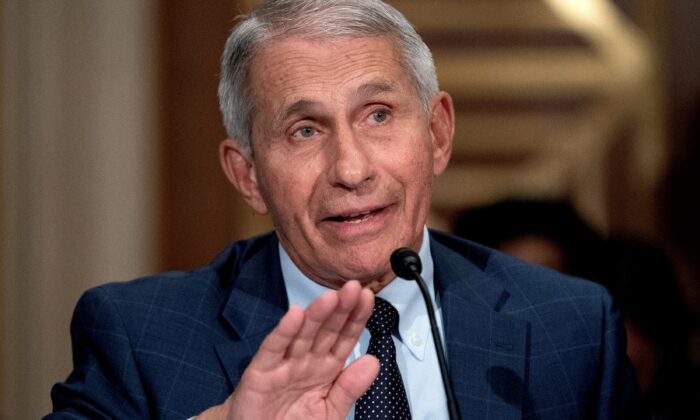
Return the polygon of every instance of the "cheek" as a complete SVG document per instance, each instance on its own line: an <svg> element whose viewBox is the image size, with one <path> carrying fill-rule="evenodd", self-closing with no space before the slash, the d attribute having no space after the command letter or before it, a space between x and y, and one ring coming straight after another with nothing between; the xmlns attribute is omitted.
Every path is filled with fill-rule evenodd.
<svg viewBox="0 0 700 420"><path fill-rule="evenodd" d="M415 206L414 212L419 216L427 213L430 203L433 177L434 177L433 171L432 152L425 144L427 142L421 142L419 147L415 149L416 152L412 155L407 176L410 177L407 183L407 188L409 196L407 198L409 206Z"/></svg>
<svg viewBox="0 0 700 420"><path fill-rule="evenodd" d="M265 176L261 181L261 193L272 214L273 220L276 224L290 223L301 218L303 214L308 214L309 206L312 201L312 196L314 192L314 177L311 170L307 170L306 166L293 164L288 161L283 161L276 163L272 162L265 172ZM296 170L295 168L305 168Z"/></svg>
<svg viewBox="0 0 700 420"><path fill-rule="evenodd" d="M263 169L259 171L259 185L260 193L273 214L273 217L279 214L279 208L281 204L289 200L289 196L293 197L293 194L289 194L288 191L289 187L284 181L290 178L279 170L280 169L274 170L269 169L277 166L273 163L268 162Z"/></svg>
<svg viewBox="0 0 700 420"><path fill-rule="evenodd" d="M432 153L419 140L413 143L405 143L403 147L389 153L390 158L385 164L385 169L393 180L399 184L403 192L405 211L413 217L418 217L428 210L433 177Z"/></svg>
<svg viewBox="0 0 700 420"><path fill-rule="evenodd" d="M402 149L404 150L399 153L394 154L397 158L394 165L396 172L401 173L403 181L418 188L423 189L430 186L431 180L433 176L432 152L427 146L425 141L418 139L412 142Z"/></svg>

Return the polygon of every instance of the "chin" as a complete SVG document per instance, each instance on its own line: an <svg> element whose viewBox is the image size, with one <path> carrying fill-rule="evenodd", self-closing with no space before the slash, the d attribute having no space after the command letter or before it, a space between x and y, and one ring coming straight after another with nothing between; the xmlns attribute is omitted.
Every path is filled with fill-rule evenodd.
<svg viewBox="0 0 700 420"><path fill-rule="evenodd" d="M365 258L352 257L342 262L342 269L340 274L343 279L347 280L372 281L386 276L388 272L391 272L389 257L384 258L380 257L376 253ZM336 260L336 264L339 262Z"/></svg>

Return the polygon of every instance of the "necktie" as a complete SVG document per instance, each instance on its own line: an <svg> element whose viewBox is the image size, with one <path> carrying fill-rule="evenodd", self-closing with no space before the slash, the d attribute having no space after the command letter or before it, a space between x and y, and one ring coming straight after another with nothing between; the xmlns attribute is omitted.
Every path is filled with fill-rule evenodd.
<svg viewBox="0 0 700 420"><path fill-rule="evenodd" d="M356 402L355 413L355 420L404 419L412 419L402 379L396 360L396 349L392 337L392 332L396 330L399 318L397 310L386 300L376 297L372 316L367 323L367 329L372 333L367 353L377 357L381 365L379 374L365 394Z"/></svg>

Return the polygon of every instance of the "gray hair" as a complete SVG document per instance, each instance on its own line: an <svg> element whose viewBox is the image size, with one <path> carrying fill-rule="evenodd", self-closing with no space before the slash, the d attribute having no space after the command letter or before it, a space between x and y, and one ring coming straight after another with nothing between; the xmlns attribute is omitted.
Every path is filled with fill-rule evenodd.
<svg viewBox="0 0 700 420"><path fill-rule="evenodd" d="M218 94L225 127L229 138L237 140L246 151L251 152L251 125L255 111L249 71L253 59L266 43L272 40L295 36L330 38L345 36L359 37L368 36L388 36L394 40L401 58L408 71L424 109L428 114L432 96L438 92L438 84L432 54L417 32L401 13L380 0L268 0L241 21L228 38L222 58L220 79Z"/></svg>

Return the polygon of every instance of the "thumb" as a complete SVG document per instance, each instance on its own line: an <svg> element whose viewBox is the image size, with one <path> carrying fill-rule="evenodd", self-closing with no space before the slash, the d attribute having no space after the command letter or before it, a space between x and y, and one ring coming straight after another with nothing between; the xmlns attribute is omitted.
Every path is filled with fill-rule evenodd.
<svg viewBox="0 0 700 420"><path fill-rule="evenodd" d="M379 361L374 356L368 355L364 355L353 362L342 371L331 388L328 394L328 403L333 406L341 417L345 418L351 407L364 393L370 386L379 373L380 367Z"/></svg>

